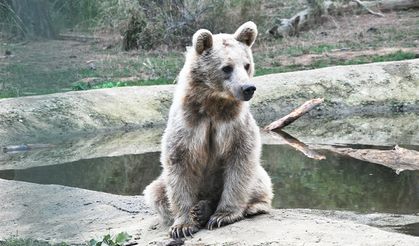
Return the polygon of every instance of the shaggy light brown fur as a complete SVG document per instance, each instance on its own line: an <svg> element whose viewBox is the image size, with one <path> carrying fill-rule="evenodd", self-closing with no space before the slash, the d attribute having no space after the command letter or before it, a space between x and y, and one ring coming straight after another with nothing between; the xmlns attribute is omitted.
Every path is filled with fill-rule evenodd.
<svg viewBox="0 0 419 246"><path fill-rule="evenodd" d="M184 67L180 73L177 88L170 111L168 125L163 137L161 160L163 171L160 177L149 185L144 192L147 202L156 209L166 223L171 223L170 234L173 238L191 235L204 226L211 229L240 220L244 217L268 212L271 206L272 195L271 180L260 164L261 144L259 130L249 110L248 102L256 89L250 81L254 72L254 67L251 49L257 35L256 25L252 22L246 22L233 34L221 34L213 35L207 30L201 29L194 34L192 47L188 50Z"/></svg>

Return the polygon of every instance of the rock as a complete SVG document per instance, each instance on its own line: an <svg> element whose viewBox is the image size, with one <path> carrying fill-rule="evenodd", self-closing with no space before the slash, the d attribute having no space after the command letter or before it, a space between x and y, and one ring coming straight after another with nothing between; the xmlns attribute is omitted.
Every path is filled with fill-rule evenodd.
<svg viewBox="0 0 419 246"><path fill-rule="evenodd" d="M92 70L96 70L96 64L94 60L88 60L90 61L86 61L87 66Z"/></svg>
<svg viewBox="0 0 419 246"><path fill-rule="evenodd" d="M379 32L378 28L374 27L371 27L367 29L367 33L375 33L373 34L379 33Z"/></svg>
<svg viewBox="0 0 419 246"><path fill-rule="evenodd" d="M165 245L173 241L168 238L168 228L158 224L157 216L144 203L143 196L123 196L54 185L40 185L21 182L0 180L0 196L3 200L0 204L0 240L8 238L18 232L18 237L25 238L31 238L54 243L82 244L92 239L99 239L108 233L115 235L120 232L127 232L135 238L133 243L140 245ZM419 222L419 215L403 215L381 214L366 215L348 212L341 212L301 209L278 209L267 215L256 216L225 227L209 231L204 229L185 241L185 245L297 245L318 243L322 245L415 245L419 244L419 238L385 230L392 230L391 223L400 225ZM367 224L379 225L381 229L370 226Z"/></svg>
<svg viewBox="0 0 419 246"><path fill-rule="evenodd" d="M167 118L167 112L171 103L172 91L172 86L148 86L146 87L129 87L53 94L42 96L33 96L0 100L0 141L0 145L12 145L24 143L48 143L52 139L68 136L84 135L91 133L106 132L120 130L124 131L142 128L163 127ZM25 118L24 122L16 121Z"/></svg>

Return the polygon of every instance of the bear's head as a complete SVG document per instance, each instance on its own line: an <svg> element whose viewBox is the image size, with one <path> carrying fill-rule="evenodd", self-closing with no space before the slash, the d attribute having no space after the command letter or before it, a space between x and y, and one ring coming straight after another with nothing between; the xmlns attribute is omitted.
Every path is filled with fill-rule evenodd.
<svg viewBox="0 0 419 246"><path fill-rule="evenodd" d="M193 53L190 59L192 69L190 75L194 83L208 88L213 96L218 96L234 100L249 101L252 97L257 87L249 80L253 77L254 71L254 66L251 48L257 36L257 28L255 24L249 21L238 28L234 34L220 34L214 35L209 31L205 29L198 30L193 36L193 47L189 52Z"/></svg>

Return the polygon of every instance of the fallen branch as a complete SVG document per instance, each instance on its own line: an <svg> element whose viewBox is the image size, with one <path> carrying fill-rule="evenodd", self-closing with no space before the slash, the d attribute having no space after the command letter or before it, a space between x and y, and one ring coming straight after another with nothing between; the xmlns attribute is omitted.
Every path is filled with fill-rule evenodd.
<svg viewBox="0 0 419 246"><path fill-rule="evenodd" d="M294 110L289 114L273 122L264 128L265 131L270 131L280 129L290 124L315 107L322 103L325 100L322 98L316 98L318 99L313 99L306 102L302 105Z"/></svg>
<svg viewBox="0 0 419 246"><path fill-rule="evenodd" d="M417 151L403 148L396 145L392 150L365 149L339 148L332 146L323 146L319 148L326 149L336 153L363 161L365 161L386 166L395 170L397 174L405 170L419 170L419 152Z"/></svg>
<svg viewBox="0 0 419 246"><path fill-rule="evenodd" d="M363 8L369 13L376 16L383 17L385 16L381 13L375 12L373 11L369 8L362 2L359 0L351 0L353 1L359 5L359 6Z"/></svg>
<svg viewBox="0 0 419 246"><path fill-rule="evenodd" d="M51 144L22 144L20 145L15 145L5 146L2 148L4 153L11 153L24 151L35 150L33 149L50 148L55 146Z"/></svg>
<svg viewBox="0 0 419 246"><path fill-rule="evenodd" d="M309 7L299 12L290 18L288 19L276 19L276 25L267 31L273 36L278 37L293 36L298 35L299 31L319 21L319 18L325 14L327 15L329 9L335 9L334 5L336 4L331 1L318 2L314 1L308 1Z"/></svg>
<svg viewBox="0 0 419 246"><path fill-rule="evenodd" d="M327 158L325 156L320 154L313 150L307 145L289 134L281 130L277 130L279 131L274 131L270 132L271 136L275 138L278 138L283 141L287 144L291 146L295 149L301 152L306 156L313 159L318 160L323 160Z"/></svg>

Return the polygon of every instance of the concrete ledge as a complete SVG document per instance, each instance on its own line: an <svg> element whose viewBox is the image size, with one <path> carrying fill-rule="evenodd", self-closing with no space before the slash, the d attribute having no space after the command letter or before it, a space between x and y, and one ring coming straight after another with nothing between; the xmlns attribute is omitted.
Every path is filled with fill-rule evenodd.
<svg viewBox="0 0 419 246"><path fill-rule="evenodd" d="M306 100L317 97L324 97L327 101L315 111L310 112L311 115L336 118L359 114L382 114L392 112L419 112L419 59L403 61L379 63L360 65L331 67L320 69L262 76L254 78L258 89L255 97L251 102L254 115L260 125L265 125L281 115L286 114L292 109ZM15 144L31 141L41 142L47 139L65 136L83 135L100 131L107 132L114 130L129 130L136 128L163 127L167 119L168 110L170 106L174 85L161 86L131 87L62 93L0 100L0 145Z"/></svg>
<svg viewBox="0 0 419 246"><path fill-rule="evenodd" d="M167 113L171 103L173 86L151 86L147 87L131 87L62 93L47 95L16 98L0 100L0 144L6 143L23 142L33 139L41 140L54 138L58 136L65 136L84 135L97 132L108 132L112 130L123 130L127 131L136 128L163 127L167 118Z"/></svg>
<svg viewBox="0 0 419 246"><path fill-rule="evenodd" d="M52 145L51 147L35 149L20 154L0 153L0 170L15 169L24 169L32 167L68 163L83 159L89 159L108 156L118 156L130 154L137 154L160 151L160 142L163 131L163 125L157 127L123 130L116 130L106 132L77 134L70 136L44 136L49 139L28 139L29 143L35 143L39 141ZM305 116L288 127L286 131L305 143L313 145L320 144L327 145L344 144L355 144L389 146L393 147L397 144L402 145L419 145L419 125L417 121L419 115L415 113L401 113L388 116L384 115L371 117L349 116L337 119ZM286 144L268 134L262 132L262 143L267 144ZM23 144L21 142L11 144Z"/></svg>
<svg viewBox="0 0 419 246"><path fill-rule="evenodd" d="M0 208L0 239L8 238L13 235L17 235L22 238L30 238L48 241L52 243L66 242L72 244L78 244L85 243L91 239L100 239L105 235L109 233L113 235L125 231L132 235L138 245L165 245L171 241L168 237L168 228L160 226L157 217L145 204L142 196L122 196L55 185L40 185L21 182L0 180L0 196L2 200ZM365 215L348 212L339 212L303 209L282 209L273 210L271 214L258 216L221 228L212 231L202 230L196 234L194 238L186 240L185 245L311 245L315 244L322 245L415 245L419 244L419 238L389 231L394 229L391 225L403 225L419 222L419 217L414 215L371 214ZM370 224L382 228L378 229Z"/></svg>

